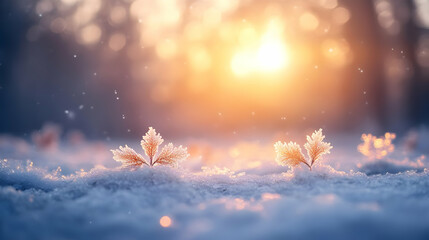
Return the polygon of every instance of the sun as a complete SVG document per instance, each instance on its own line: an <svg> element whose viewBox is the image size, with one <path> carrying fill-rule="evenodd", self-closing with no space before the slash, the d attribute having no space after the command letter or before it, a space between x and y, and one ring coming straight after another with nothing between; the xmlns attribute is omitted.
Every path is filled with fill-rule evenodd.
<svg viewBox="0 0 429 240"><path fill-rule="evenodd" d="M256 62L257 60L257 68L261 71L275 71L285 67L288 60L287 57L287 53L284 44L278 39L274 38L270 38L263 41L259 47Z"/></svg>
<svg viewBox="0 0 429 240"><path fill-rule="evenodd" d="M266 73L279 71L287 66L290 60L288 51L285 43L282 37L282 31L280 26L274 22L269 24L266 32L260 37L257 45L246 46L235 53L231 60L231 68L234 74L238 76L244 76L253 73Z"/></svg>

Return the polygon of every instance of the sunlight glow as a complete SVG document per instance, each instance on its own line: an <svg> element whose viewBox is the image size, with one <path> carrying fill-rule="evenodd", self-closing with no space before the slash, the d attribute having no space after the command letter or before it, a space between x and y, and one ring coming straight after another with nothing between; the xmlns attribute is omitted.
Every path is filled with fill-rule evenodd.
<svg viewBox="0 0 429 240"><path fill-rule="evenodd" d="M270 38L263 41L258 51L257 59L257 63L260 70L265 71L272 71L280 69L285 66L287 61L286 50L284 44L278 39L274 38Z"/></svg>
<svg viewBox="0 0 429 240"><path fill-rule="evenodd" d="M231 61L231 67L234 73L238 76L243 76L251 73L260 72L275 72L287 66L289 62L289 55L286 46L283 41L281 36L282 32L282 27L272 20L269 25L267 31L260 37L258 45L243 43L241 44L246 46L244 47L234 55ZM253 42L253 38L251 38Z"/></svg>

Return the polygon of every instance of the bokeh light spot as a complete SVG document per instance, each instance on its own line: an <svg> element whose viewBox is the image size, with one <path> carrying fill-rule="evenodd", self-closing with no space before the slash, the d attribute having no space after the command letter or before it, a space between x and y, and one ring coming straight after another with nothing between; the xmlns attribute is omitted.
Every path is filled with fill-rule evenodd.
<svg viewBox="0 0 429 240"><path fill-rule="evenodd" d="M83 27L80 33L80 39L83 44L91 45L97 43L99 40L101 36L102 32L99 26L95 24L91 24L87 26Z"/></svg>
<svg viewBox="0 0 429 240"><path fill-rule="evenodd" d="M162 216L164 217L161 217L159 222L162 227L166 228L171 226L172 222L171 218L167 216Z"/></svg>
<svg viewBox="0 0 429 240"><path fill-rule="evenodd" d="M316 29L319 25L319 21L316 16L309 12L305 12L299 19L300 28L306 31L311 31Z"/></svg>
<svg viewBox="0 0 429 240"><path fill-rule="evenodd" d="M126 39L124 35L120 33L116 33L112 35L109 40L109 47L114 51L118 51L122 49L125 45L126 43Z"/></svg>

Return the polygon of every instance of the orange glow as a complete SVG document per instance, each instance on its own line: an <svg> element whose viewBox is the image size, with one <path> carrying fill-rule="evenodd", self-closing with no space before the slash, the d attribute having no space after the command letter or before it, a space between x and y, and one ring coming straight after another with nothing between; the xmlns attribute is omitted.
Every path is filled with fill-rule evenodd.
<svg viewBox="0 0 429 240"><path fill-rule="evenodd" d="M361 140L362 138L363 143L358 146L358 150L364 155L368 157L370 159L381 159L385 157L390 153L394 151L395 148L393 143L391 142L396 138L396 134L387 132L384 137L376 138L378 137L371 135L373 134L362 134Z"/></svg>
<svg viewBox="0 0 429 240"><path fill-rule="evenodd" d="M311 13L307 12L300 17L299 22L302 29L306 31L311 31L316 29L319 25L319 21L316 16Z"/></svg>
<svg viewBox="0 0 429 240"><path fill-rule="evenodd" d="M164 216L160 218L160 222L159 220L161 226L165 228L170 227L172 223L172 222L171 218L167 216Z"/></svg>
<svg viewBox="0 0 429 240"><path fill-rule="evenodd" d="M379 138L375 140L374 143L374 147L377 148L382 148L383 146L383 139Z"/></svg>
<svg viewBox="0 0 429 240"><path fill-rule="evenodd" d="M173 58L176 55L177 51L177 47L178 49L176 42L170 39L165 39L164 41L160 41L156 46L156 51L158 55L161 59L169 59Z"/></svg>
<svg viewBox="0 0 429 240"><path fill-rule="evenodd" d="M328 9L332 9L336 7L338 4L337 0L319 0L319 4L323 7Z"/></svg>
<svg viewBox="0 0 429 240"><path fill-rule="evenodd" d="M352 54L350 50L350 47L347 41L343 39L326 39L322 44L322 52L331 65L335 67L341 67L346 65L351 62L352 58L353 60Z"/></svg>
<svg viewBox="0 0 429 240"><path fill-rule="evenodd" d="M286 50L284 44L278 38L274 37L267 36L263 41L261 45L258 50L257 61L258 67L263 71L272 71L280 69L286 65L287 59Z"/></svg>
<svg viewBox="0 0 429 240"><path fill-rule="evenodd" d="M261 195L263 201L264 201L279 199L282 197L278 194L270 193L264 193L263 195L262 193L262 197Z"/></svg>
<svg viewBox="0 0 429 240"><path fill-rule="evenodd" d="M204 72L210 69L211 65L211 60L210 56L208 52L205 47L199 46L194 46L189 52L189 59L191 67L197 72Z"/></svg>
<svg viewBox="0 0 429 240"><path fill-rule="evenodd" d="M169 119L187 122L191 119L199 128L209 123L232 132L253 125L258 126L257 122L268 121L276 126L291 127L295 124L305 124L321 120L331 122L327 117L334 119L344 110L343 98L348 98L349 94L343 94L344 84L362 73L345 68L361 58L355 42L342 33L349 26L353 11L345 7L337 0L296 1L283 5L275 1L255 1L251 4L235 0L194 1L190 3L185 1L163 0L156 1L140 0L118 1L112 4L99 0L61 0L59 5L53 0L43 0L54 4L41 4L35 11L45 16L39 25L28 30L27 39L34 42L39 36L42 28L65 36L72 34L78 43L93 50L100 48L104 51L97 51L102 61L113 65L100 70L98 76L107 75L102 81L120 82L121 78L109 73L120 67L130 78L131 86L126 98L135 103L149 103L161 111L167 111L168 105L175 105L174 110ZM256 158L245 162L249 149L228 152L227 156L241 162L241 166L227 165L231 170L255 168L265 163ZM386 76L402 71L397 66L406 66L400 60L386 65ZM424 48L419 48L419 63L426 64ZM261 113L255 117L248 114L254 111ZM213 118L220 110L224 116ZM119 61L123 56L128 61ZM166 108L157 108L160 103ZM139 108L139 113L147 110ZM330 112L323 115L318 112Z"/></svg>
<svg viewBox="0 0 429 240"><path fill-rule="evenodd" d="M83 44L87 44L89 45L94 44L98 42L100 38L102 33L100 27L94 23L83 28L81 31L80 39Z"/></svg>
<svg viewBox="0 0 429 240"><path fill-rule="evenodd" d="M339 25L344 24L349 21L350 17L350 13L348 9L341 7L337 7L333 12L332 18L333 18L334 23L339 24Z"/></svg>
<svg viewBox="0 0 429 240"><path fill-rule="evenodd" d="M242 46L242 50L237 52L233 57L231 61L231 67L234 73L238 76L243 76L251 73L260 72L272 72L277 71L287 66L289 62L289 55L285 44L282 39L282 26L276 21L271 21L266 32L260 37L259 44L254 46L256 35L254 28L247 28L242 31L240 37L240 42Z"/></svg>

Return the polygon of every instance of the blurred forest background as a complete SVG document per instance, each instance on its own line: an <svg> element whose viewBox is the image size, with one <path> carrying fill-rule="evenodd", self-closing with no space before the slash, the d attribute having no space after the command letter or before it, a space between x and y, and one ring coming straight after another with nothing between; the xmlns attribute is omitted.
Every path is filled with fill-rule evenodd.
<svg viewBox="0 0 429 240"><path fill-rule="evenodd" d="M2 0L0 6L0 133L26 135L48 123L58 124L66 130L78 129L91 138L122 137L140 137L150 125L168 135L177 137L228 134L321 127L339 131L393 131L399 133L429 123L429 1L425 0L282 0L257 1L252 0L48 0Z"/></svg>

